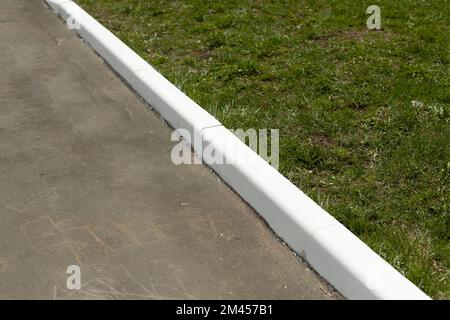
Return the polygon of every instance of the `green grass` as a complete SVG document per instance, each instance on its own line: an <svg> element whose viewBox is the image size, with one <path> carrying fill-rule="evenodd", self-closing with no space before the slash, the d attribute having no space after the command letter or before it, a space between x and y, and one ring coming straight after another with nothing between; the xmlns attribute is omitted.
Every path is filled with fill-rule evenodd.
<svg viewBox="0 0 450 320"><path fill-rule="evenodd" d="M222 1L78 0L83 7L204 108L213 114L228 128L280 128L280 171L413 282L434 298L450 300L450 194L449 190L450 162L450 29L450 4L445 0L352 1L346 0L253 1L249 0ZM364 12L371 3L381 6L382 31L368 31L365 25L368 15Z"/></svg>

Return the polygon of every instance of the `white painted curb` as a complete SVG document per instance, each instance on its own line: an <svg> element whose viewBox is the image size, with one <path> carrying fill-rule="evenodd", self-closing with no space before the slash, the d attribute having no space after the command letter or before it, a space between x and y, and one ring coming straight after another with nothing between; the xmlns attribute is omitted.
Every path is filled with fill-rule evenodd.
<svg viewBox="0 0 450 320"><path fill-rule="evenodd" d="M212 116L179 90L115 36L73 2L69 0L46 0L50 7L64 19L75 19L78 28L74 30L91 45L130 85L145 100L174 128L187 129L191 136L184 137L191 143L189 137L200 137L203 145L192 145L196 153L202 155L205 143L213 145L216 152L228 160L234 157L252 159L248 162L234 161L230 164L222 164L206 163L211 167L264 218L276 233L311 265L314 269L348 299L431 299L379 256L347 229L243 143ZM237 153L229 147L238 145Z"/></svg>

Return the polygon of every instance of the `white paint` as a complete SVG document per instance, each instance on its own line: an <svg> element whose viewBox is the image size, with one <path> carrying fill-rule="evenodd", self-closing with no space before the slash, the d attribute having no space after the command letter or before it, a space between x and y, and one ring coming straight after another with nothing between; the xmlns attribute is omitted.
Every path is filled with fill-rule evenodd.
<svg viewBox="0 0 450 320"><path fill-rule="evenodd" d="M225 165L209 164L215 171L252 206L260 213L278 235L296 251L306 259L311 266L347 298L354 299L430 299L425 294L404 277L325 211L224 127L213 117L185 95L116 37L70 0L46 0L49 5L65 19L78 12L80 28L75 31L82 37L175 129L187 129L191 136L201 137L193 147L198 154L202 154L205 143L215 145L215 151L226 158L239 157L247 157L252 161L233 161ZM227 146L238 146L238 152L231 150Z"/></svg>

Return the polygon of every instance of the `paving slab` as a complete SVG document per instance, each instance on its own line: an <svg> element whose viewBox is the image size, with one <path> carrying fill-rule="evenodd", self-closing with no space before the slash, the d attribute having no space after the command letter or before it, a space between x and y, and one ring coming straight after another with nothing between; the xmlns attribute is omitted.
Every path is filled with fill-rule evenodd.
<svg viewBox="0 0 450 320"><path fill-rule="evenodd" d="M210 169L202 165L174 165L169 157L174 144L170 139L172 130L122 82L117 75L40 0L1 0L0 8L0 299L333 299L341 297L291 252L271 231L259 216L218 178ZM70 290L66 288L67 268L76 264L81 270L81 290Z"/></svg>

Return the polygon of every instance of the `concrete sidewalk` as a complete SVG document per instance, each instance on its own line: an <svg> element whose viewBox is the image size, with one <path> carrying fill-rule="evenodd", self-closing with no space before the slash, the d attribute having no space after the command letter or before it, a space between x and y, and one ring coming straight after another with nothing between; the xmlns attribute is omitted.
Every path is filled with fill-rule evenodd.
<svg viewBox="0 0 450 320"><path fill-rule="evenodd" d="M95 53L72 32L39 0L2 0L0 4L0 194L0 299L156 299L160 298L247 299L318 299L339 298L338 294L290 252L255 213L204 165L176 166L170 161L170 153L174 144L170 141L171 131L110 69ZM80 265L82 289L69 291L66 287L66 268L71 265Z"/></svg>

